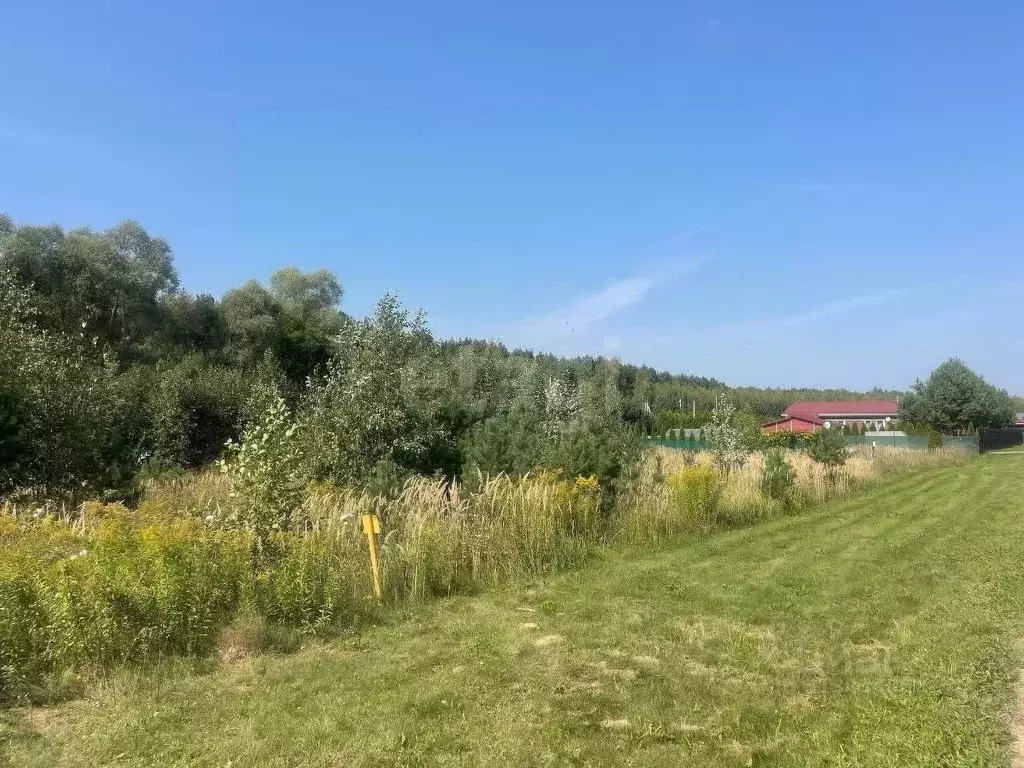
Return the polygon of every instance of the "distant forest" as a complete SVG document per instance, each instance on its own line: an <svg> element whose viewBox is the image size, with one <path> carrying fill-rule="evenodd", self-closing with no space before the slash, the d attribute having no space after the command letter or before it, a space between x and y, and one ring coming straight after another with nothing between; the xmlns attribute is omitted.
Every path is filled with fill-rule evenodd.
<svg viewBox="0 0 1024 768"><path fill-rule="evenodd" d="M334 477L379 470L383 461L396 470L457 475L470 465L489 470L514 470L538 458L536 447L517 445L518 435L542 432L562 398L568 414L601 413L601 418L570 417L588 425L609 420L635 434L657 434L672 426L701 426L719 394L726 393L739 410L760 421L776 417L792 400L893 397L896 392L737 387L704 376L670 373L598 357L565 358L473 339L435 341L421 316L405 311L392 296L385 296L372 316L359 321L344 311L342 282L328 270L304 272L290 266L276 271L265 285L251 279L218 298L182 288L169 244L130 220L103 232L47 226L20 226L0 215L0 300L5 308L0 327L0 494L17 489L119 488L144 466L195 468L216 460L227 440L236 440L272 391L295 413L334 407L335 440L364 443L362 459L340 459ZM364 421L356 441L337 424Z"/></svg>

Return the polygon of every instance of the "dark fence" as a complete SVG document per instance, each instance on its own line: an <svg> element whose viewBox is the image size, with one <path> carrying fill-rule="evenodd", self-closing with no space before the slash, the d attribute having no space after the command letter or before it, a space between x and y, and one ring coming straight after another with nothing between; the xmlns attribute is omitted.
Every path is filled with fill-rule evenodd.
<svg viewBox="0 0 1024 768"><path fill-rule="evenodd" d="M979 431L979 452L984 453L988 451L1003 449L1024 445L1024 430L1015 428L991 429L984 428Z"/></svg>

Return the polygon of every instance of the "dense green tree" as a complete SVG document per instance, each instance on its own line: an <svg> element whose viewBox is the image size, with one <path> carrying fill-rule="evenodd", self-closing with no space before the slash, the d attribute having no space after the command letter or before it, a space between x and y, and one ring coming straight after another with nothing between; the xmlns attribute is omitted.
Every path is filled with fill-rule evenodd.
<svg viewBox="0 0 1024 768"><path fill-rule="evenodd" d="M507 412L494 415L475 426L464 442L465 469L469 474L478 471L488 474L506 473L511 475L524 474L542 465L547 457L547 445L542 428L542 419L539 411L520 402Z"/></svg>
<svg viewBox="0 0 1024 768"><path fill-rule="evenodd" d="M285 309L306 318L316 317L320 323L340 329L340 317L337 311L343 293L341 285L330 271L322 269L311 272L303 272L295 267L286 267L274 272L270 279L270 293Z"/></svg>
<svg viewBox="0 0 1024 768"><path fill-rule="evenodd" d="M161 302L162 324L150 344L153 356L158 358L172 356L184 353L205 353L215 355L221 351L227 342L227 330L223 313L217 301L210 294L191 294L184 291L167 295Z"/></svg>
<svg viewBox="0 0 1024 768"><path fill-rule="evenodd" d="M1014 410L1012 400L1006 391L998 389L965 365L961 360L953 358L946 361L936 368L925 382L918 380L907 395L901 399L901 418L914 423L925 425L946 434L967 431L983 427L1004 427L1012 422Z"/></svg>
<svg viewBox="0 0 1024 768"><path fill-rule="evenodd" d="M163 463L191 468L203 466L217 460L227 439L237 439L244 422L243 416L250 391L248 379L239 369L209 363L200 356L190 356L171 366L162 366L157 369L157 388L153 396L153 452Z"/></svg>
<svg viewBox="0 0 1024 768"><path fill-rule="evenodd" d="M35 323L36 313L30 294L7 272L0 270L0 356L0 461L0 494L21 488L49 494L82 489L102 483L105 467L103 452L106 431L113 417L110 399L110 375L107 366L92 363L89 344L77 339L40 329Z"/></svg>
<svg viewBox="0 0 1024 768"><path fill-rule="evenodd" d="M0 212L0 249L2 249L7 241L12 237L15 231L15 224L9 215Z"/></svg>
<svg viewBox="0 0 1024 768"><path fill-rule="evenodd" d="M396 298L389 295L382 299L367 320L347 322L338 337L338 354L329 364L324 374L313 382L305 398L300 418L308 434L310 470L313 477L341 483L357 483L381 462L396 460L397 455L417 455L425 448L419 436L411 429L412 419L403 387L415 358L431 341L422 316L412 316L401 308Z"/></svg>
<svg viewBox="0 0 1024 768"><path fill-rule="evenodd" d="M159 300L178 286L169 245L159 238L151 238L138 223L127 221L101 234L83 228L66 233L58 226L17 228L0 243L0 267L9 270L19 283L32 291L34 304L39 308L39 324L41 328L71 335L82 333L98 340L97 353L109 350L123 360L136 356L141 343L156 330L160 322Z"/></svg>
<svg viewBox="0 0 1024 768"><path fill-rule="evenodd" d="M240 365L250 369L269 352L275 355L287 377L293 384L299 385L310 375L324 367L335 351L335 338L345 325L346 317L336 308L342 294L342 289L332 274L324 269L309 273L290 267L275 272L271 277L269 290L255 281L249 281L226 294L222 302L222 310L228 338L228 357Z"/></svg>
<svg viewBox="0 0 1024 768"><path fill-rule="evenodd" d="M849 457L846 440L842 433L835 429L821 429L814 433L808 442L808 455L816 462L824 467L827 480L833 484L837 481L839 472Z"/></svg>
<svg viewBox="0 0 1024 768"><path fill-rule="evenodd" d="M762 449L765 445L765 438L762 429L762 421L750 413L744 412L740 412L735 415L734 424L739 431L741 443L747 450L754 451Z"/></svg>
<svg viewBox="0 0 1024 768"><path fill-rule="evenodd" d="M245 367L254 367L267 353L275 350L282 334L282 308L267 289L254 280L249 280L242 285L227 292L222 299L221 308L227 333L227 350L229 358L236 364Z"/></svg>

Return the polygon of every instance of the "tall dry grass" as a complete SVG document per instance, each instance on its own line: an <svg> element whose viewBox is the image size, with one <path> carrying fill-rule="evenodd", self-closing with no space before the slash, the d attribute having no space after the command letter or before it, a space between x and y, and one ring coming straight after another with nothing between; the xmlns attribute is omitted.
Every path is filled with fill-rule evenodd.
<svg viewBox="0 0 1024 768"><path fill-rule="evenodd" d="M517 577L543 575L580 565L596 548L617 542L656 543L682 535L703 535L718 526L746 524L848 493L893 474L955 464L968 458L952 449L927 453L885 448L853 454L834 484L804 453L788 452L795 478L788 504L762 495L763 456L754 453L741 468L723 476L708 456L658 448L646 454L608 512L597 480L544 471L524 477L478 477L468 486L415 477L394 498L330 487L311 487L293 518L303 521L298 530L275 534L257 566L251 534L218 528L222 509L232 502L225 476L212 472L151 482L138 509L92 503L73 509L7 502L0 510L0 699L42 675L147 659L167 654L209 653L221 631L238 616L253 616L272 625L317 631L352 620L374 604L366 539L361 531L360 516L378 514L382 523L381 560L385 598L391 603L471 592Z"/></svg>
<svg viewBox="0 0 1024 768"><path fill-rule="evenodd" d="M411 478L395 498L387 499L350 490L314 489L305 503L309 532L341 542L355 559L365 560L366 542L360 530L360 515L376 513L382 521L381 563L386 590L393 599L415 599L467 591L519 575L536 575L579 565L597 542L600 531L600 489L593 479L564 480L549 472L517 479L504 476L481 478L476 491L468 494L457 484L423 478Z"/></svg>
<svg viewBox="0 0 1024 768"><path fill-rule="evenodd" d="M790 506L778 500L766 498L762 491L764 453L753 452L741 467L726 474L719 472L720 494L714 516L714 524L743 525L784 514L793 506L800 508L848 495L893 475L961 464L969 460L970 454L954 447L927 452L888 447L860 447L851 455L833 482L822 467L801 451L785 451L785 456L795 474ZM682 534L695 533L707 528L689 512L678 488L686 485L685 477L697 466L714 470L714 459L709 452L690 452L657 446L646 454L633 480L619 501L615 523L616 536L629 542L657 542Z"/></svg>

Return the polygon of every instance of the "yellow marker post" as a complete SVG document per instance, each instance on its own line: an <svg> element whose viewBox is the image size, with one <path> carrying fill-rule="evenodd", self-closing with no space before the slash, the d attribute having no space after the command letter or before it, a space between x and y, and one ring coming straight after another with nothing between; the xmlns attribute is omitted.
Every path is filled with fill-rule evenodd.
<svg viewBox="0 0 1024 768"><path fill-rule="evenodd" d="M361 515L362 531L367 536L368 542L374 592L377 601L382 600L382 589L379 569L378 542L377 538L380 533L380 520L375 514Z"/></svg>

